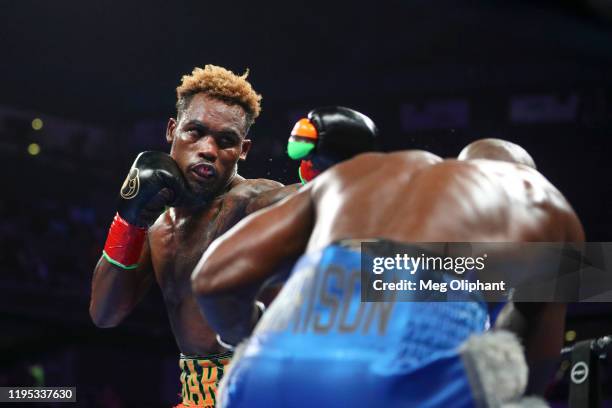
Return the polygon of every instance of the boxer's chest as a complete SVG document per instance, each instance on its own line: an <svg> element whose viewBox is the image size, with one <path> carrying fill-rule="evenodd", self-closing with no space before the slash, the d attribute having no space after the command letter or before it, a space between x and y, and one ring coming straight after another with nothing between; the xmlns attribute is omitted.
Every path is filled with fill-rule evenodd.
<svg viewBox="0 0 612 408"><path fill-rule="evenodd" d="M175 218L169 214L162 224L149 231L149 240L151 248L151 256L156 278L167 300L179 300L191 294L191 285L190 278L193 270L203 254L213 241L238 222L244 215L245 205L232 198L228 197L203 211L186 218Z"/></svg>

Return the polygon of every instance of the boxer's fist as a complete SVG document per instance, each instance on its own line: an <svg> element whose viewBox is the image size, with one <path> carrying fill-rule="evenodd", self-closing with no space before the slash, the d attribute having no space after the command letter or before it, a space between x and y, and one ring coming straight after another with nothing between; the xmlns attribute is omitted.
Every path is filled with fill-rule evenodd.
<svg viewBox="0 0 612 408"><path fill-rule="evenodd" d="M313 156L325 156L337 162L342 161L364 152L376 150L376 140L378 131L373 121L368 117L352 109L340 106L319 107L310 111L307 118L300 119L295 125L291 133L288 146L288 153L291 158L296 160L309 158Z"/></svg>
<svg viewBox="0 0 612 408"><path fill-rule="evenodd" d="M118 214L131 225L142 227L149 227L164 210L165 206L171 206L184 199L188 192L187 184L175 161L168 154L161 152L147 151L139 154L133 164L126 179L121 188L118 206Z"/></svg>
<svg viewBox="0 0 612 408"><path fill-rule="evenodd" d="M121 188L117 212L110 227L102 255L109 263L126 270L138 268L138 263L146 237L147 229L164 210L166 206L180 205L186 203L191 195L186 182L177 164L167 153L148 151L139 154L133 164L124 183Z"/></svg>
<svg viewBox="0 0 612 408"><path fill-rule="evenodd" d="M351 158L359 154L377 150L377 143L378 131L373 121L361 113L349 108L338 106L316 108L310 111L307 118L300 119L295 125L291 133L287 147L288 156L295 160L302 160L299 170L299 175L302 183L306 183L328 168L340 162Z"/></svg>
<svg viewBox="0 0 612 408"><path fill-rule="evenodd" d="M317 131L317 145L315 149L315 154L323 155L335 160L340 161L346 160L353 157L358 154L376 150L376 139L378 131L373 121L368 117L359 112L349 108L338 106L316 108L309 112L308 118Z"/></svg>

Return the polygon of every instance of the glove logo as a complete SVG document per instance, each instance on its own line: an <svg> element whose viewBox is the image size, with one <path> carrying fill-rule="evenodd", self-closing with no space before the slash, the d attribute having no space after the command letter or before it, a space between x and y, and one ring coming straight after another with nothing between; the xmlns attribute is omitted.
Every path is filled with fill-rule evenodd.
<svg viewBox="0 0 612 408"><path fill-rule="evenodd" d="M122 198L128 200L134 198L138 194L139 190L139 169L134 167L130 171L126 179L123 184L121 189L120 194Z"/></svg>
<svg viewBox="0 0 612 408"><path fill-rule="evenodd" d="M584 382L587 378L589 374L589 367L584 361L578 362L572 367L570 376L573 383L580 384Z"/></svg>

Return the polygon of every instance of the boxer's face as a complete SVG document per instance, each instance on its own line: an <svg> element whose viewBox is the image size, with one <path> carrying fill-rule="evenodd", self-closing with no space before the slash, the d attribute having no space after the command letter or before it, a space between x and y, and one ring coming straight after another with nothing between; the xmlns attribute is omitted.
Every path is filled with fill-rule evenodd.
<svg viewBox="0 0 612 408"><path fill-rule="evenodd" d="M202 93L198 93L193 96L187 108L174 119L169 119L166 137L171 146L170 154L177 163L194 193L209 196L215 196L221 193L231 181L236 173L238 161L245 159L252 143L246 137L247 127L246 114L242 107L228 104L220 100L208 96Z"/></svg>

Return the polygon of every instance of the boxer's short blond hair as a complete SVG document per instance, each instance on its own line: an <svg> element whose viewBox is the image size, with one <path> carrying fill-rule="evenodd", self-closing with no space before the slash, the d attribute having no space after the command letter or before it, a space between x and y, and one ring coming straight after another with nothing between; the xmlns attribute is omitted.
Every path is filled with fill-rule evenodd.
<svg viewBox="0 0 612 408"><path fill-rule="evenodd" d="M236 104L242 107L246 113L247 121L247 130L259 115L261 110L261 102L262 96L256 93L247 79L249 73L248 69L240 76L222 67L209 64L203 68L195 67L190 75L184 75L181 81L181 85L176 88L177 94L177 104L176 104L178 116L187 108L193 95L201 92L211 97L217 98L229 104Z"/></svg>

